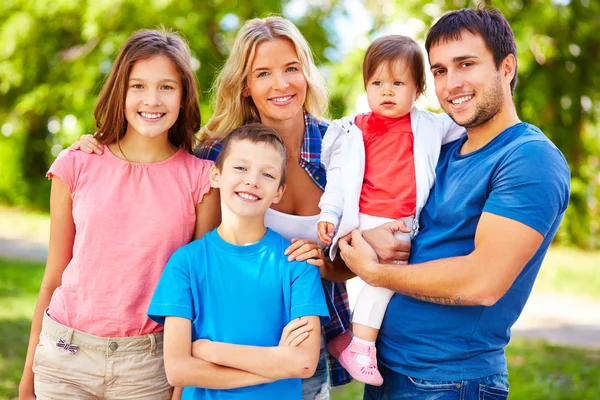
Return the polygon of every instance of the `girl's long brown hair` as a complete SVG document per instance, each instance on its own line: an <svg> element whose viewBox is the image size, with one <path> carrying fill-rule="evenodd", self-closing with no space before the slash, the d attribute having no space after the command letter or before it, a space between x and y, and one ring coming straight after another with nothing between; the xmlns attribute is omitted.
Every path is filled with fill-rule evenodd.
<svg viewBox="0 0 600 400"><path fill-rule="evenodd" d="M94 112L98 133L94 136L101 144L110 144L122 138L127 130L127 121L125 117L125 103L131 69L136 62L157 55L163 55L169 58L180 75L183 90L181 102L182 109L175 124L169 129L168 137L170 142L175 146L191 152L193 148L195 136L199 129L201 122L198 101L198 93L197 82L191 67L191 59L189 47L181 36L176 33L162 29L158 30L141 30L133 34L122 47L98 99Z"/></svg>

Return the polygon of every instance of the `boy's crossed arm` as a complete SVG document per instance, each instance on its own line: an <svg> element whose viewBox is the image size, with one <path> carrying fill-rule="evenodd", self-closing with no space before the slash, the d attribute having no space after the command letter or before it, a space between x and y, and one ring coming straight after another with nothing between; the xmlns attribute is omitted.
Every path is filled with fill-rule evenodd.
<svg viewBox="0 0 600 400"><path fill-rule="evenodd" d="M195 342L193 352L194 356L217 365L244 371L250 374L270 379L269 383L274 380L294 378L307 378L314 375L318 363L320 346L320 335L318 331L313 334L306 335L301 343L297 346L283 345L268 347L258 346L238 345L220 342L214 342L207 340L200 340ZM320 320L318 316L306 316L301 319L307 321L307 326L315 326L320 327ZM283 335L287 335L285 329Z"/></svg>
<svg viewBox="0 0 600 400"><path fill-rule="evenodd" d="M272 382L279 379L295 377L313 376L318 360L320 334L309 334L315 325L320 326L319 317L308 317L292 321L284 330L278 347L241 346L209 341L196 341L192 351L191 334L191 321L185 318L175 317L166 317L165 324L164 354L166 374L170 384L174 386L193 386L214 389L231 389ZM297 367L306 360L306 371ZM313 355L314 359L305 357L305 354ZM224 352L216 358L215 352ZM290 349L301 349L300 351L290 351ZM223 363L213 361L209 359L214 359ZM283 368L286 363L290 364Z"/></svg>

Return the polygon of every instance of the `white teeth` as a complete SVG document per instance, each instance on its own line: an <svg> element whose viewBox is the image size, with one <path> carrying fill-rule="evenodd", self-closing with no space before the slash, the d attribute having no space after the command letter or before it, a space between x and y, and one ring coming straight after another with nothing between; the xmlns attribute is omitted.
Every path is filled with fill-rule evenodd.
<svg viewBox="0 0 600 400"><path fill-rule="evenodd" d="M152 119L157 119L163 116L165 114L161 113L150 113L143 112L139 113L145 118Z"/></svg>
<svg viewBox="0 0 600 400"><path fill-rule="evenodd" d="M250 194L246 193L238 193L239 196L245 199L250 200L256 200L259 198L256 196L254 196Z"/></svg>
<svg viewBox="0 0 600 400"><path fill-rule="evenodd" d="M273 98L272 101L280 103L288 101L293 97L291 96L287 96L283 97Z"/></svg>
<svg viewBox="0 0 600 400"><path fill-rule="evenodd" d="M452 104L457 105L463 104L465 102L473 98L473 96L471 95L469 96L465 96L452 100Z"/></svg>

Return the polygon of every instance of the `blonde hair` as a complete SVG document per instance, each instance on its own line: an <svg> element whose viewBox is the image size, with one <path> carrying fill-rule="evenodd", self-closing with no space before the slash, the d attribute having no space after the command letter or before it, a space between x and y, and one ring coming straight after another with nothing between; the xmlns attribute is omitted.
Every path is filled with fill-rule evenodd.
<svg viewBox="0 0 600 400"><path fill-rule="evenodd" d="M221 139L233 130L246 123L253 122L260 122L260 115L251 97L243 95L247 80L256 52L256 48L259 43L276 39L284 39L289 40L293 43L305 77L307 82L307 91L304 108L308 112L317 120L324 119L328 104L328 96L324 81L317 69L309 45L296 26L287 19L277 16L272 16L265 18L257 18L247 21L237 34L230 55L215 81L212 88L214 95L214 113L208 122L200 131L200 141L208 137Z"/></svg>

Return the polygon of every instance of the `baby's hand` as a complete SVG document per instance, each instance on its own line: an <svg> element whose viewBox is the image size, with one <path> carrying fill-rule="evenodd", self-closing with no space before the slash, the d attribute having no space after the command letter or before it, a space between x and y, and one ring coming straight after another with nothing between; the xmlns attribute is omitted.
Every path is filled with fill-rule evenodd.
<svg viewBox="0 0 600 400"><path fill-rule="evenodd" d="M293 320L287 324L283 331L280 339L279 346L283 346L296 347L300 345L309 335L313 328L313 325L309 324L307 319L301 317Z"/></svg>
<svg viewBox="0 0 600 400"><path fill-rule="evenodd" d="M93 135L89 134L81 136L79 140L73 143L70 148L74 150L80 150L85 152L89 154L94 153L100 155L103 153L103 149L99 142L95 139Z"/></svg>
<svg viewBox="0 0 600 400"><path fill-rule="evenodd" d="M334 237L334 226L332 223L328 222L319 222L318 225L318 232L317 232L319 240L324 243L328 245L330 245L333 237Z"/></svg>

